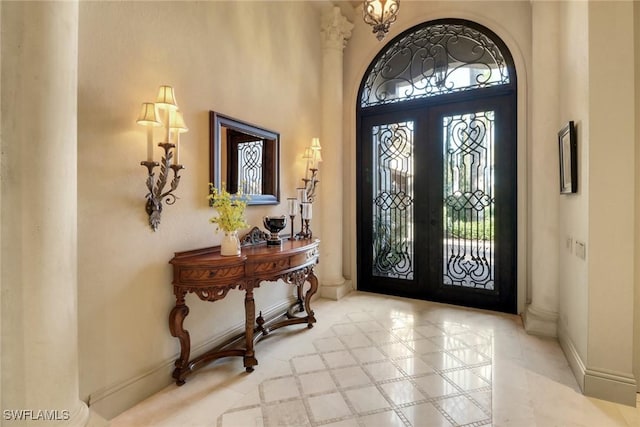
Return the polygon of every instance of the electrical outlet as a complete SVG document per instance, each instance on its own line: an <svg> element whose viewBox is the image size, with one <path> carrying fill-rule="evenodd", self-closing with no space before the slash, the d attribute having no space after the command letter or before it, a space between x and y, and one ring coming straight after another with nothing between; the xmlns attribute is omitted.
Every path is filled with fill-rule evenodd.
<svg viewBox="0 0 640 427"><path fill-rule="evenodd" d="M576 241L575 244L576 248L575 249L575 253L577 257L584 260L586 257L586 244L583 242Z"/></svg>

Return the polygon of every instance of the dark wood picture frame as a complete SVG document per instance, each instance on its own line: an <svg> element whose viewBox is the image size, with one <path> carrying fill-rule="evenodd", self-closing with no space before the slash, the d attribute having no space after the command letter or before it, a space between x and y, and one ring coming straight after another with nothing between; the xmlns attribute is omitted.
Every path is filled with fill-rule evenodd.
<svg viewBox="0 0 640 427"><path fill-rule="evenodd" d="M560 194L566 194L577 193L578 188L577 169L577 144L576 129L574 121L569 121L558 133L559 155L559 166L560 188Z"/></svg>
<svg viewBox="0 0 640 427"><path fill-rule="evenodd" d="M262 188L259 194L246 194L250 197L247 205L277 205L280 201L280 176L279 172L280 134L276 132L211 111L209 115L210 125L210 181L217 188L221 188L223 184L230 193L237 193L239 184L237 177L238 145L244 141L259 139L264 143L262 163Z"/></svg>

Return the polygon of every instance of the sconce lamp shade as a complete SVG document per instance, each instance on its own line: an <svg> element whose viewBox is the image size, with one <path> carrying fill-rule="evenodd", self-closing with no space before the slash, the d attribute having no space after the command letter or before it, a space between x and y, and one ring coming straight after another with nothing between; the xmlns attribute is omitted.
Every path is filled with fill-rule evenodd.
<svg viewBox="0 0 640 427"><path fill-rule="evenodd" d="M175 113L171 115L170 122L170 129L181 133L189 132L187 131L189 130L186 125L182 114L179 110L178 110L177 109Z"/></svg>
<svg viewBox="0 0 640 427"><path fill-rule="evenodd" d="M177 110L178 108L174 92L173 87L165 85L160 86L156 103L159 106L171 110Z"/></svg>
<svg viewBox="0 0 640 427"><path fill-rule="evenodd" d="M317 151L321 150L321 146L319 140L319 138L313 138L312 141L311 148L312 150Z"/></svg>
<svg viewBox="0 0 640 427"><path fill-rule="evenodd" d="M312 159L313 157L312 149L310 148L305 148L304 154L303 154L302 158L305 159Z"/></svg>
<svg viewBox="0 0 640 427"><path fill-rule="evenodd" d="M315 150L313 155L314 161L316 164L321 162L323 161L322 157L321 152L320 150Z"/></svg>
<svg viewBox="0 0 640 427"><path fill-rule="evenodd" d="M137 120L137 124L148 126L152 126L157 127L163 124L157 119L156 110L154 103L148 103L146 102L142 104L141 111Z"/></svg>

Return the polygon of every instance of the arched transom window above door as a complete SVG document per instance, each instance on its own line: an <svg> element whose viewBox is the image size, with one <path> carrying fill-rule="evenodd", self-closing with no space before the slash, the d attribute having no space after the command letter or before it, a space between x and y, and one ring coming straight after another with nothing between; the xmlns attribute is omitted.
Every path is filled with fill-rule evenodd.
<svg viewBox="0 0 640 427"><path fill-rule="evenodd" d="M460 20L442 20L432 22L393 41L383 49L370 71L361 92L360 107L367 107L444 94L501 85L509 85L514 82L510 77L509 65L502 53L504 49L499 39L475 28L473 23Z"/></svg>

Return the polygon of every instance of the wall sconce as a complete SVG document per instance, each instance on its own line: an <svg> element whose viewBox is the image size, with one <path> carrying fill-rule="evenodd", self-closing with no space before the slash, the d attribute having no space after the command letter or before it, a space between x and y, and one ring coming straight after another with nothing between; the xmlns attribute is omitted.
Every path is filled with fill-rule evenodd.
<svg viewBox="0 0 640 427"><path fill-rule="evenodd" d="M173 88L169 86L161 86L155 103L144 102L137 123L147 127L147 160L139 163L147 168L148 172L146 184L149 191L146 196L146 211L149 216L149 224L154 232L159 227L163 203L170 205L175 203L176 197L173 193L177 188L180 180L179 171L185 167L179 163L179 145L180 134L188 131L181 113L178 109ZM164 141L157 144L164 152L159 163L153 159L154 127L163 127ZM169 176L169 169L173 170L173 177L169 185L169 189L165 191ZM154 169L160 165L160 172L156 181ZM159 109L164 113L164 119L158 119Z"/></svg>
<svg viewBox="0 0 640 427"><path fill-rule="evenodd" d="M373 26L373 33L376 34L378 41L382 40L388 32L391 24L396 21L399 8L399 0L364 0L363 11L363 18L365 23Z"/></svg>
<svg viewBox="0 0 640 427"><path fill-rule="evenodd" d="M305 177L303 180L307 195L307 201L312 203L315 199L315 194L317 183L319 182L317 178L319 163L322 162L321 149L319 138L313 138L311 146L306 148L303 157L307 160L307 164L305 173Z"/></svg>
<svg viewBox="0 0 640 427"><path fill-rule="evenodd" d="M293 222L296 215L296 207L298 207L301 217L301 229L300 233L296 234L295 238L300 239L309 239L313 236L310 227L310 221L312 217L312 204L315 200L316 188L319 181L317 178L319 164L322 160L319 138L313 138L311 146L306 148L303 157L307 161L304 179L303 177L304 186L296 189L297 198L288 198L288 213L291 219L291 233L293 239Z"/></svg>

